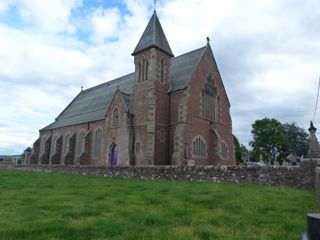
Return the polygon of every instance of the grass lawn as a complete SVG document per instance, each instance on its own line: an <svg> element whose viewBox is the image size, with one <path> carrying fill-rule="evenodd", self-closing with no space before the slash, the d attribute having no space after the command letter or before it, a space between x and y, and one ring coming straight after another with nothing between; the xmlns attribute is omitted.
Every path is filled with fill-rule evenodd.
<svg viewBox="0 0 320 240"><path fill-rule="evenodd" d="M307 229L306 222L306 213L317 211L314 192L283 187L205 183L204 182L154 181L66 175L47 173L35 173L0 169L0 239L28 239L32 240L43 239L181 239L277 239L299 239L299 234Z"/></svg>

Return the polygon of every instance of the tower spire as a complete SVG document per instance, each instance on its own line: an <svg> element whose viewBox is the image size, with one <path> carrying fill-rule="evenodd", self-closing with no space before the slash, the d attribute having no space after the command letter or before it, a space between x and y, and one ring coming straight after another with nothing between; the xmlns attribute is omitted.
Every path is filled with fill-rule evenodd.
<svg viewBox="0 0 320 240"><path fill-rule="evenodd" d="M159 20L155 11L152 16L137 45L132 54L133 56L149 48L155 47L170 55L172 57L174 56L169 45Z"/></svg>

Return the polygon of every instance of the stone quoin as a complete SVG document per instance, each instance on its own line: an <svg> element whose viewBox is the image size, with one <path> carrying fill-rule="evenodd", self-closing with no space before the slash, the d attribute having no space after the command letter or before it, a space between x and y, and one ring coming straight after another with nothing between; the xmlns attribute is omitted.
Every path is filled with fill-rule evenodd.
<svg viewBox="0 0 320 240"><path fill-rule="evenodd" d="M94 87L81 91L50 125L40 130L39 138L35 142L33 146L33 154L30 164L53 165L141 166L152 165L173 165L184 166L191 162L196 165L235 165L234 148L230 110L230 103L213 54L208 37L206 45L200 48L175 57L171 49L158 18L155 10L132 55L134 59L135 72Z"/></svg>

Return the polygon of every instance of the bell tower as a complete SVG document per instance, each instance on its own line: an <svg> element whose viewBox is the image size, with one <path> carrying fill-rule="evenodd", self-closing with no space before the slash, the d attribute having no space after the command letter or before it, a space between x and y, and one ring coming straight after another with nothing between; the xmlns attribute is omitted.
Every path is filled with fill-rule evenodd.
<svg viewBox="0 0 320 240"><path fill-rule="evenodd" d="M164 165L168 164L169 155L169 119L170 115L169 96L168 91L170 87L170 71L173 54L169 45L155 10L137 45L133 52L135 68L135 80L133 92L134 125L135 139L135 152L136 164L141 165Z"/></svg>

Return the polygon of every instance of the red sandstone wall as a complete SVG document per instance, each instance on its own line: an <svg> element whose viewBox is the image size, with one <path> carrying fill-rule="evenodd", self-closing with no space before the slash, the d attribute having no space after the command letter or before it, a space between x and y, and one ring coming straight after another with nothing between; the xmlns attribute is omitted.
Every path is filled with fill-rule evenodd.
<svg viewBox="0 0 320 240"><path fill-rule="evenodd" d="M105 129L108 131L103 135L105 145L104 154L105 163L110 166L110 148L113 143L117 145L118 149L118 166L130 166L130 152L132 147L129 143L130 120L129 120L126 107L123 102L118 91L115 97L108 110L106 119L105 124ZM115 107L119 109L120 116L119 121L119 126L115 128L112 125L112 117Z"/></svg>
<svg viewBox="0 0 320 240"><path fill-rule="evenodd" d="M183 131L182 138L183 143L187 143L191 145L193 139L199 134L204 138L209 147L205 158L201 158L192 156L197 165L210 164L226 164L230 165L235 164L234 155L234 147L232 135L232 125L229 110L229 103L218 71L213 61L211 53L208 47L202 58L197 69L192 77L189 87L186 91L187 101L187 107L186 126ZM205 82L210 72L213 77L218 96L220 96L220 122L214 121L213 123L221 138L228 146L228 159L219 159L215 153L217 151L212 149L213 146L212 131L209 130L212 120L206 118L202 116L201 103L201 92Z"/></svg>

